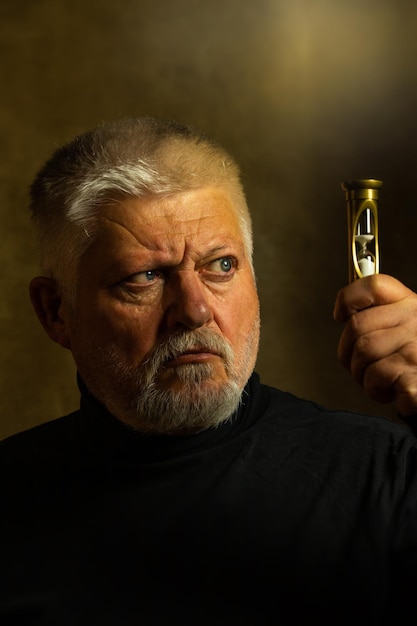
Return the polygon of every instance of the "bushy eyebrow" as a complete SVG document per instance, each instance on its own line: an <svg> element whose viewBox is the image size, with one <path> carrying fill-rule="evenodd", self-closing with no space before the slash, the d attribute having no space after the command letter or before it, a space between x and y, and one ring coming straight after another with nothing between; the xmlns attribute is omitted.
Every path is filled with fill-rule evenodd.
<svg viewBox="0 0 417 626"><path fill-rule="evenodd" d="M210 256L215 255L222 252L226 249L227 249L228 245L223 244L223 245L216 246L215 248L210 249L206 255L204 256Z"/></svg>

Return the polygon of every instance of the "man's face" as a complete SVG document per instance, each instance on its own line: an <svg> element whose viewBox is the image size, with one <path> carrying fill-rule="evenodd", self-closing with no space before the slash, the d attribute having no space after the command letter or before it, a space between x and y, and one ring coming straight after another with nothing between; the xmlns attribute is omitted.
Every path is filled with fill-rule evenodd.
<svg viewBox="0 0 417 626"><path fill-rule="evenodd" d="M166 197L126 198L102 211L94 241L80 261L75 310L66 307L68 341L80 374L89 389L116 417L140 430L163 432L183 432L207 427L223 421L235 410L242 390L255 365L259 335L259 306L253 274L244 246L238 218L227 192L216 188L203 188Z"/></svg>

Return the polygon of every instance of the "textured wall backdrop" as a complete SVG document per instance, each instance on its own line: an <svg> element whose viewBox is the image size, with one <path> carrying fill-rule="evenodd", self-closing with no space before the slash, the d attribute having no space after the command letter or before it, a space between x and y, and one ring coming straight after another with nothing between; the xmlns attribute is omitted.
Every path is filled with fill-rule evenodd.
<svg viewBox="0 0 417 626"><path fill-rule="evenodd" d="M376 177L384 180L380 203L382 269L417 289L414 256L417 222L414 182L416 165L416 106L417 6L406 0L223 0L19 0L1 0L0 11L1 96L0 101L1 163L1 268L0 438L76 408L78 400L74 368L69 354L47 340L31 310L27 293L28 280L38 272L36 247L27 212L27 189L36 171L59 144L102 120L123 116L158 115L192 123L225 144L241 164L255 225L256 263L263 314L263 337L258 369L265 381L326 404L389 414L391 407L379 407L368 400L335 359L340 328L332 320L333 299L347 278L345 199L339 181L356 177Z"/></svg>

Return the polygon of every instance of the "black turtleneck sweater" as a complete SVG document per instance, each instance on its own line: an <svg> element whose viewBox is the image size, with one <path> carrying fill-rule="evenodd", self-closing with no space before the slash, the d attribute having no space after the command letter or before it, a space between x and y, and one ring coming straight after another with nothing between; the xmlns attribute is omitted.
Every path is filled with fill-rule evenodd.
<svg viewBox="0 0 417 626"><path fill-rule="evenodd" d="M414 600L417 578L417 442L407 427L379 418L327 410L262 384L254 374L245 389L241 408L226 425L185 436L144 435L133 432L113 418L83 387L80 410L0 442L0 624L4 626L249 626L316 624L349 624L358 619L368 624L415 623Z"/></svg>

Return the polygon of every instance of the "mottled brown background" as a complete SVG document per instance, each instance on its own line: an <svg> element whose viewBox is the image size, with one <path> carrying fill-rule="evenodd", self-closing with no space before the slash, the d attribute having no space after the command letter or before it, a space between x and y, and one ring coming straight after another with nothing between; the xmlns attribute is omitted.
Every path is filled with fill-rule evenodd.
<svg viewBox="0 0 417 626"><path fill-rule="evenodd" d="M340 327L332 320L333 299L347 278L345 199L339 181L356 177L376 177L384 180L380 206L382 268L416 289L415 254L417 227L415 177L416 163L416 111L417 5L406 0L209 0L2 0L0 7L1 94L0 103L1 161L1 270L0 437L75 409L78 399L71 356L47 340L30 308L26 283L38 270L35 244L26 209L28 185L37 170L55 147L100 121L121 116L151 114L190 122L221 141L239 160L255 222L256 264L263 310L263 338L258 368L265 381L329 405L389 413L393 409L369 402L335 358Z"/></svg>

